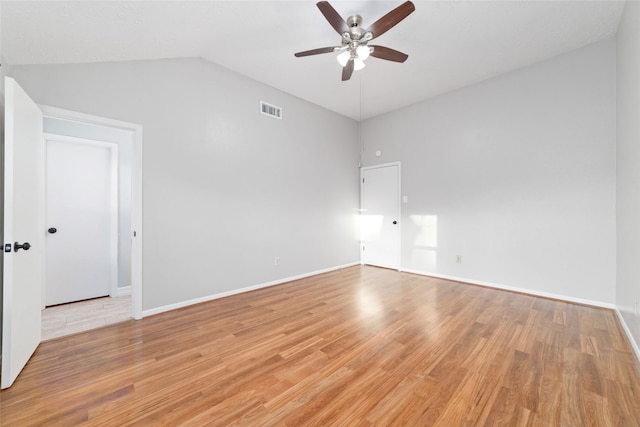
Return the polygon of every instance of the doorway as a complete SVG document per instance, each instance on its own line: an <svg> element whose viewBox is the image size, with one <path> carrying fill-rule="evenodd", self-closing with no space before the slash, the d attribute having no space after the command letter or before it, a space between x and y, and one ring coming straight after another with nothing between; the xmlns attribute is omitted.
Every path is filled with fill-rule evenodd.
<svg viewBox="0 0 640 427"><path fill-rule="evenodd" d="M5 77L5 99L4 182L3 224L5 240L3 250L2 371L0 377L0 388L4 389L11 386L41 342L42 295L43 291L42 276L44 260L43 246L45 233L44 194L44 149L43 122L46 117L125 130L132 132L133 147L131 196L132 204L132 226L131 275L132 313L135 320L142 317L142 194L142 126L56 108L37 105L13 78Z"/></svg>
<svg viewBox="0 0 640 427"><path fill-rule="evenodd" d="M362 264L366 264L399 270L400 266L400 176L400 162L361 168L361 256Z"/></svg>
<svg viewBox="0 0 640 427"><path fill-rule="evenodd" d="M110 222L112 244L109 252L110 280L107 293L108 297L73 303L65 307L59 305L46 310L57 311L56 320L59 324L62 316L66 315L67 309L79 310L84 313L95 313L95 319L87 319L86 324L95 327L110 323L115 319L122 320L124 309L128 310L129 316L139 320L142 316L141 255L142 190L141 177L142 131L141 126L133 124L46 106L40 106L43 112L43 129L47 134L47 138L74 143L76 147L83 144L101 148L109 152L112 161L111 166L115 173L111 178L111 186L117 190L111 193L112 201L111 208L116 211ZM47 250L52 237L61 237L62 230L50 235L49 228L58 228L55 224L47 222L46 228ZM47 267L44 274L43 301L49 306L46 298L48 271ZM119 314L111 316L114 309ZM101 295L85 295L89 298ZM73 144L66 144L67 150ZM47 252L44 260L48 260Z"/></svg>

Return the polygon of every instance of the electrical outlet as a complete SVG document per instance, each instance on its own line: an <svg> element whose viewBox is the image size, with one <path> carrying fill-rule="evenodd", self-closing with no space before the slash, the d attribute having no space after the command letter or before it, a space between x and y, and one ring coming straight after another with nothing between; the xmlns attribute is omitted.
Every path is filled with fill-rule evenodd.
<svg viewBox="0 0 640 427"><path fill-rule="evenodd" d="M456 262L457 264L461 264L462 262L462 257L461 255L457 255L456 258Z"/></svg>
<svg viewBox="0 0 640 427"><path fill-rule="evenodd" d="M279 261L279 257L274 257L274 266L278 266L280 262Z"/></svg>

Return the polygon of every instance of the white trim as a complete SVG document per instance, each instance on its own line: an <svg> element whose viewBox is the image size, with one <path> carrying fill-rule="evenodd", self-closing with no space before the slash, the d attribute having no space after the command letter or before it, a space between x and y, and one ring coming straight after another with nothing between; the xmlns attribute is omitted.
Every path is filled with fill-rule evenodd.
<svg viewBox="0 0 640 427"><path fill-rule="evenodd" d="M132 317L137 320L142 319L142 292L143 282L142 259L143 244L142 239L143 226L142 219L142 148L143 129L141 125L87 114L44 105L39 105L45 117L53 118L121 129L132 132L134 148L132 182L132 267L131 279L132 287ZM134 230L137 237L133 237Z"/></svg>
<svg viewBox="0 0 640 427"><path fill-rule="evenodd" d="M363 197L363 187L362 187L364 176L364 171L369 170L388 167L397 167L398 191L397 211L398 231L398 242L397 265L397 271L402 271L401 267L402 263L402 227L403 223L402 216L402 197L401 184L402 182L401 161L393 162L369 166L360 167L360 215L362 215ZM360 221L360 264L364 266L362 230L362 221Z"/></svg>
<svg viewBox="0 0 640 427"><path fill-rule="evenodd" d="M117 149L118 143L116 142L110 142L91 139L86 138L82 138L45 132L43 134L45 141L64 142L68 143L81 144L91 145L111 149Z"/></svg>
<svg viewBox="0 0 640 427"><path fill-rule="evenodd" d="M460 282L467 284L482 286L530 295L548 298L562 301L603 308L616 309L615 305L607 303L579 298L576 298L563 295L537 291L529 289L502 285L494 283L481 281L470 279L438 274L410 269L402 269L401 271L409 273Z"/></svg>
<svg viewBox="0 0 640 427"><path fill-rule="evenodd" d="M38 104L45 117L54 118L82 123L115 128L128 131L133 131L143 127L137 124L83 113L63 109L40 104Z"/></svg>
<svg viewBox="0 0 640 427"><path fill-rule="evenodd" d="M110 266L109 295L114 296L116 292L118 281L118 208L119 204L118 195L118 144L114 142L107 142L96 140L49 133L43 133L45 144L45 177L47 172L47 157L49 142L58 142L87 145L107 149L109 153L110 171L110 210L109 216L110 218L109 247ZM43 256L42 305L44 310L46 304L46 252L47 244L43 244ZM45 178L45 183L44 208L42 213L43 219L43 224L47 223L46 215L47 211L47 187Z"/></svg>
<svg viewBox="0 0 640 427"><path fill-rule="evenodd" d="M328 268L285 278L269 282L224 292L177 303L167 305L143 311L142 315L145 317L173 310L200 303L255 290L285 283L313 276L353 266L360 265L359 261Z"/></svg>
<svg viewBox="0 0 640 427"><path fill-rule="evenodd" d="M640 346L635 340L624 318L618 308L616 307L614 310L616 313L624 331L628 339L637 359L640 363Z"/></svg>
<svg viewBox="0 0 640 427"><path fill-rule="evenodd" d="M111 180L110 184L111 196L111 211L110 215L111 239L110 257L111 259L111 282L110 295L114 295L117 291L119 272L119 212L120 208L119 199L119 144L113 144L110 150L111 154L110 164L111 172Z"/></svg>
<svg viewBox="0 0 640 427"><path fill-rule="evenodd" d="M127 286L123 287L117 287L115 291L111 296L114 297L120 297L130 295L132 294L132 287L130 286Z"/></svg>

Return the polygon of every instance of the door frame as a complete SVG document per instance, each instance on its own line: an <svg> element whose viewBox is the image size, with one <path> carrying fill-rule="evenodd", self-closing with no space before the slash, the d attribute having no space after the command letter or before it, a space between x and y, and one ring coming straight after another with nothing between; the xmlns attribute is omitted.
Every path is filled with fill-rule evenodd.
<svg viewBox="0 0 640 427"><path fill-rule="evenodd" d="M143 211L142 199L143 195L142 178L142 143L143 127L138 124L86 114L44 105L39 105L45 117L78 122L82 123L116 128L132 132L133 137L132 186L132 227L131 231L132 243L131 275L132 303L132 317L137 320L143 317L142 305L143 293L142 285L143 275L142 261L143 241Z"/></svg>
<svg viewBox="0 0 640 427"><path fill-rule="evenodd" d="M43 135L45 142L45 177L47 176L49 142L60 142L93 146L105 148L109 151L110 194L110 204L112 208L110 213L109 236L110 245L109 256L111 278L109 286L109 294L112 298L117 295L118 273L118 227L119 223L118 216L118 207L119 203L118 196L119 181L118 170L118 144L114 142L107 142L101 141L55 134L45 132ZM46 298L47 276L46 272L47 246L46 241L43 247L43 283L42 287L43 309L46 305ZM44 205L45 224L48 224L46 216L48 208L48 202L47 198L48 190L48 182L45 178L45 196Z"/></svg>
<svg viewBox="0 0 640 427"><path fill-rule="evenodd" d="M399 222L398 229L397 271L401 271L402 257L402 224L403 222L401 214L402 199L401 190L401 161L393 162L369 166L364 166L360 168L360 216L362 216L364 205L363 183L365 171L370 170L388 167L397 167L398 198L397 201L397 217ZM363 243L362 222L360 224L360 245L361 265L364 265Z"/></svg>

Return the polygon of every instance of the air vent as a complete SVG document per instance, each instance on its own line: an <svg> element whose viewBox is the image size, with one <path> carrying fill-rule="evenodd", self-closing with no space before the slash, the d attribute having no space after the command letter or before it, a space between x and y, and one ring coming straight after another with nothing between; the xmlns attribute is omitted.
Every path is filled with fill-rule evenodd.
<svg viewBox="0 0 640 427"><path fill-rule="evenodd" d="M262 100L260 103L260 109L261 113L277 119L282 119L282 108L266 103Z"/></svg>

